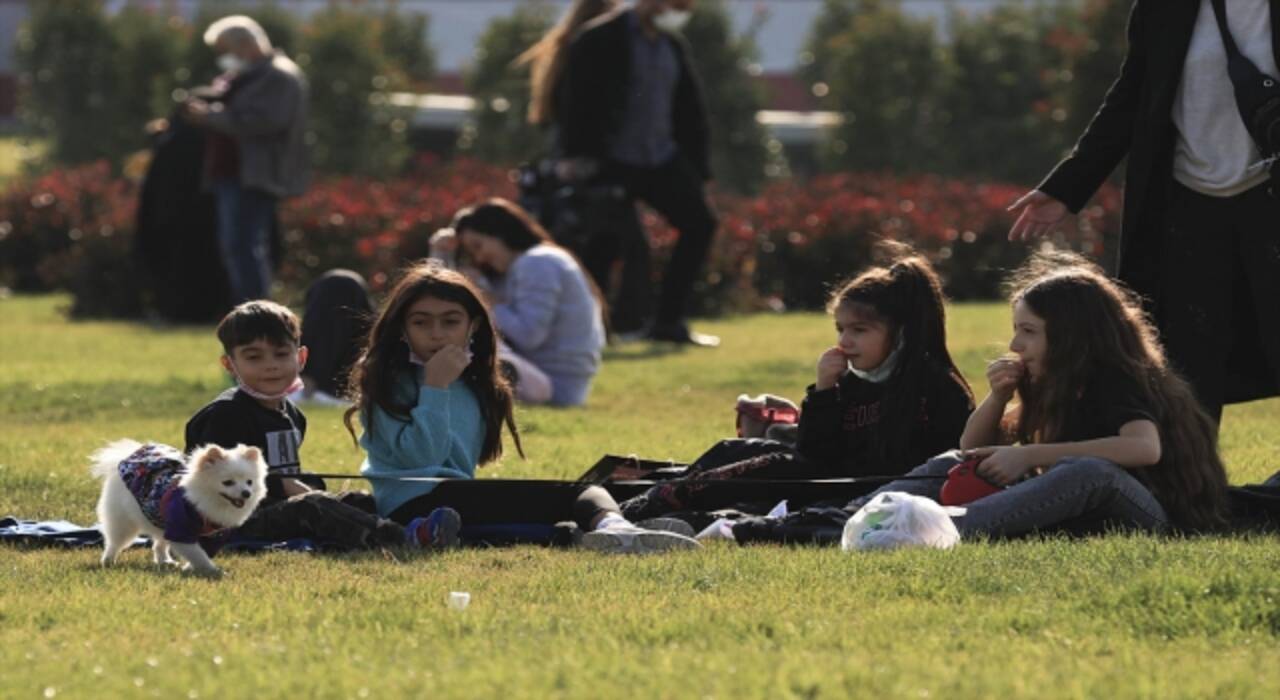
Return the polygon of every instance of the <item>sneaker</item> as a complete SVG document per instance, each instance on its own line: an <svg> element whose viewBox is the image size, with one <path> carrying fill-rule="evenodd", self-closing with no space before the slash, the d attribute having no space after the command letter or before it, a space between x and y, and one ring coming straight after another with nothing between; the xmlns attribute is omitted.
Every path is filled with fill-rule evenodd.
<svg viewBox="0 0 1280 700"><path fill-rule="evenodd" d="M668 323L654 325L649 331L648 336L650 340L700 347L714 348L720 346L720 338L713 335L694 332L684 323Z"/></svg>
<svg viewBox="0 0 1280 700"><path fill-rule="evenodd" d="M417 547L425 549L444 549L458 546L461 526L461 517L454 509L446 507L435 508L427 517L419 517L411 520L405 528L405 536L407 541Z"/></svg>
<svg viewBox="0 0 1280 700"><path fill-rule="evenodd" d="M589 550L603 553L636 554L695 549L701 548L701 544L690 537L673 532L643 529L633 525L622 525L612 527L597 529L582 536L581 546Z"/></svg>
<svg viewBox="0 0 1280 700"><path fill-rule="evenodd" d="M692 526L681 519L668 517L656 517L636 522L635 526L641 529L668 532L677 534L688 537L694 537L695 532Z"/></svg>

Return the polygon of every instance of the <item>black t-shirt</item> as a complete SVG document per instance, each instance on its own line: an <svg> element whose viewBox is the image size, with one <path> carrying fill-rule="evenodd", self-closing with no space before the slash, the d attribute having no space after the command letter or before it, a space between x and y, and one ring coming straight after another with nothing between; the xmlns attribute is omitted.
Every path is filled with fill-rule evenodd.
<svg viewBox="0 0 1280 700"><path fill-rule="evenodd" d="M271 473L278 474L296 474L301 472L299 451L306 432L306 420L302 412L286 398L279 410L269 409L236 387L225 391L195 414L187 423L185 435L187 453L205 444L215 444L227 448L242 444L259 447ZM280 479L268 479L268 501L284 497Z"/></svg>
<svg viewBox="0 0 1280 700"><path fill-rule="evenodd" d="M1127 423L1137 420L1148 420L1158 424L1154 409L1144 400L1135 380L1119 373L1109 372L1095 378L1087 384L1079 399L1067 414L1061 435L1053 442L1076 442L1117 436L1121 427Z"/></svg>
<svg viewBox="0 0 1280 700"><path fill-rule="evenodd" d="M930 380L925 385L919 412L914 416L916 424L910 429L910 444L881 446L882 400L888 387L887 383L871 383L847 371L835 387L820 391L810 386L802 406L797 448L806 459L823 467L834 476L894 475L904 473L942 452L958 447L961 434L973 408L973 401L959 380L947 370L932 368Z"/></svg>

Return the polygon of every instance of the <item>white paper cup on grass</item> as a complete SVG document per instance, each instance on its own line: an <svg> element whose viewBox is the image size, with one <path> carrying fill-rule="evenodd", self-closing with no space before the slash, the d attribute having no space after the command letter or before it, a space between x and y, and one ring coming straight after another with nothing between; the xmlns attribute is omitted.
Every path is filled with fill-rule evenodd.
<svg viewBox="0 0 1280 700"><path fill-rule="evenodd" d="M454 591L449 594L447 603L449 608L456 610L463 610L467 608L470 602L471 596L469 592L462 592Z"/></svg>

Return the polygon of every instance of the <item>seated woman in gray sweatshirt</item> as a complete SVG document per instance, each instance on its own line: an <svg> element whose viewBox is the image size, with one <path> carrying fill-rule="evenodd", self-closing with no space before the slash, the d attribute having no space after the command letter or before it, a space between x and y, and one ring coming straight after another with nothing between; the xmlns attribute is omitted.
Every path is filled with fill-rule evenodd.
<svg viewBox="0 0 1280 700"><path fill-rule="evenodd" d="M548 403L558 405L579 405L585 402L601 361L601 352L606 340L601 295L572 254L554 243L548 233L521 207L504 199L494 198L457 212L450 232L437 233L433 240L433 250L455 248L487 278L496 325L504 343L498 356L516 368L516 398L529 403Z"/></svg>

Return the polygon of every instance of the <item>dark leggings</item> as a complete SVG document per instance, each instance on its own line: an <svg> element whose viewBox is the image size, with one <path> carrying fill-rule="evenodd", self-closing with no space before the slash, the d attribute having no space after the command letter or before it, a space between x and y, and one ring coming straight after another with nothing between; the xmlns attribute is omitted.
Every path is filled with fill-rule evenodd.
<svg viewBox="0 0 1280 700"><path fill-rule="evenodd" d="M761 498L777 500L798 495L800 491L786 490L786 494L775 484L763 488L750 484L749 480L805 480L832 476L805 459L791 447L774 441L753 439L749 440L723 440L691 465L687 474L655 485L640 495L627 500L622 504L623 514L634 520L655 517L663 514L689 510L709 511L736 503L754 501Z"/></svg>
<svg viewBox="0 0 1280 700"><path fill-rule="evenodd" d="M447 506L459 512L464 526L503 524L553 524L567 520L574 520L584 532L590 530L598 516L607 513L619 513L620 509L613 497L601 487L575 484L534 482L516 485L509 482L488 483L484 480L443 481L429 493L410 500L390 513L390 519L405 525L414 518L429 515L434 509Z"/></svg>

